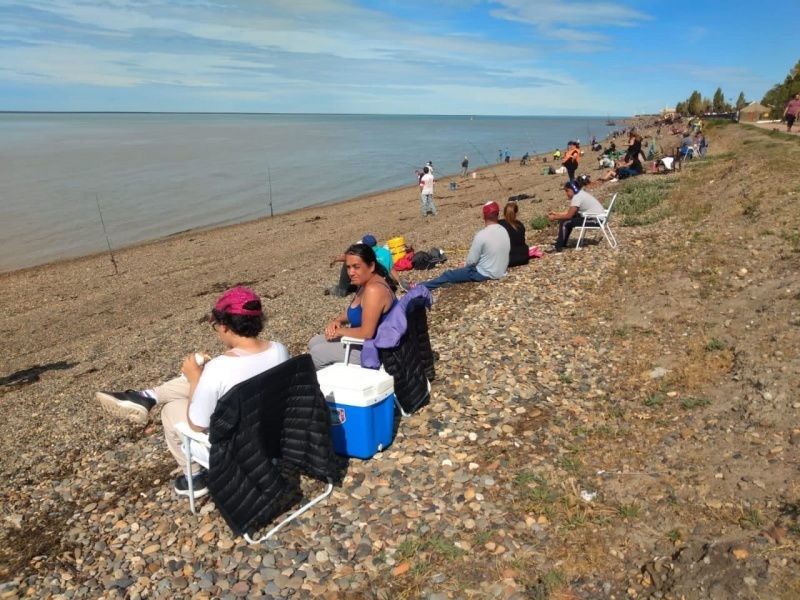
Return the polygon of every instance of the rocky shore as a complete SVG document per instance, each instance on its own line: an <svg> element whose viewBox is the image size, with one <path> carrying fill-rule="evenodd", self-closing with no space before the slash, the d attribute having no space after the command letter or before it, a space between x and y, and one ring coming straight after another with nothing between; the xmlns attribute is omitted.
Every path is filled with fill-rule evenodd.
<svg viewBox="0 0 800 600"><path fill-rule="evenodd" d="M532 261L503 280L436 291L429 324L439 360L430 404L401 423L393 445L369 461L350 459L346 475L331 497L263 546L251 546L232 534L208 498L195 517L170 488L175 471L158 418L143 428L109 418L94 403L95 390L140 387L172 377L189 352L219 350L204 317L221 291L241 283L262 294L268 315L267 334L298 354L345 302L322 293L338 277L328 259L368 232L383 242L401 234L418 249L445 248L451 266L464 258L485 201L527 193L519 208L522 222L564 207L563 177L542 175L543 163L498 165L473 177L442 179L435 196L439 217L421 219L416 186L227 228L186 234L117 252L118 276L104 255L0 275L4 358L0 372L0 404L5 418L0 437L0 592L1 598L644 598L799 598L800 422L800 311L797 140L737 125L711 129L709 158L686 163L681 173L637 178L667 190L666 199L637 215L621 213L614 223L620 247L612 252L603 241ZM546 249L556 236L553 229L527 231L529 243ZM630 184L623 181L590 188L603 203ZM599 175L589 150L579 171Z"/></svg>

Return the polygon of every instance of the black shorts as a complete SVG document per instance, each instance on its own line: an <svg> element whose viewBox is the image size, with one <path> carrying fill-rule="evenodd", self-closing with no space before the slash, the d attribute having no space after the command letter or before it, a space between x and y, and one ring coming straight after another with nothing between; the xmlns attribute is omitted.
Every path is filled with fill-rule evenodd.
<svg viewBox="0 0 800 600"><path fill-rule="evenodd" d="M790 114L786 114L785 118L788 127L792 127L794 123L796 118L795 115Z"/></svg>

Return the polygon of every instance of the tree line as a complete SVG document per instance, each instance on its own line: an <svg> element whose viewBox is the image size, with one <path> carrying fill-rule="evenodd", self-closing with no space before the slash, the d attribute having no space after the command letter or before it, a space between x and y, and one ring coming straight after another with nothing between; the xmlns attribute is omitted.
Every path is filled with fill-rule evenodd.
<svg viewBox="0 0 800 600"><path fill-rule="evenodd" d="M719 86L711 99L702 96L700 92L696 90L683 102L678 102L676 106L676 112L685 115L698 115L706 113L723 113L737 111L748 104L742 91L734 104L725 99L725 95Z"/></svg>
<svg viewBox="0 0 800 600"><path fill-rule="evenodd" d="M721 113L737 111L748 104L742 91L740 93L735 103L727 102L722 89L718 87L712 98L704 97L696 90L684 101L676 103L676 112L683 115L700 115L706 113ZM799 60L786 77L784 81L773 86L764 96L761 101L763 105L770 108L770 117L774 119L781 118L785 106L789 99L800 92L800 62Z"/></svg>

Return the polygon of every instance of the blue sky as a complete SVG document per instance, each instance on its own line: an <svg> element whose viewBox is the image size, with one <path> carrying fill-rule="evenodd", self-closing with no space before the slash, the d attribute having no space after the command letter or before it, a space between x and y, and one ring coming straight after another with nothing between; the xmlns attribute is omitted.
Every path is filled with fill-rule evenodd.
<svg viewBox="0 0 800 600"><path fill-rule="evenodd" d="M0 0L0 110L280 112L531 115L627 115L672 106L696 89L710 98L718 86L733 102L741 91L748 100L759 100L772 85L782 81L800 57L797 29L800 18L799 0L777 0L764 5L742 1L650 2L600 1L474 0L383 1L333 0Z"/></svg>

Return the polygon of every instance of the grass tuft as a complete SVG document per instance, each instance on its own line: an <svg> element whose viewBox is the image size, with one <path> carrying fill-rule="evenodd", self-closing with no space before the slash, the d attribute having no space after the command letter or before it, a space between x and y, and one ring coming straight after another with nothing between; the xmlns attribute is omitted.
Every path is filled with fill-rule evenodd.
<svg viewBox="0 0 800 600"><path fill-rule="evenodd" d="M618 507L617 511L620 516L625 519L632 519L637 518L640 514L641 508L638 504L634 503L630 503L626 504L622 504Z"/></svg>
<svg viewBox="0 0 800 600"><path fill-rule="evenodd" d="M692 410L706 406L710 404L710 400L706 398L693 398L691 397L686 399L681 402L681 407L686 410Z"/></svg>
<svg viewBox="0 0 800 600"><path fill-rule="evenodd" d="M710 352L723 350L727 349L725 343L713 337L706 345L706 350Z"/></svg>
<svg viewBox="0 0 800 600"><path fill-rule="evenodd" d="M744 527L762 527L766 522L759 510L752 508L746 510L738 522Z"/></svg>
<svg viewBox="0 0 800 600"><path fill-rule="evenodd" d="M632 178L623 182L614 210L622 216L622 226L639 226L651 224L673 215L671 208L661 206L665 200L671 193L674 186L678 183L676 179L661 178L657 179Z"/></svg>
<svg viewBox="0 0 800 600"><path fill-rule="evenodd" d="M550 224L550 219L545 215L537 215L531 219L530 224L531 229L536 230L542 230L547 228Z"/></svg>

